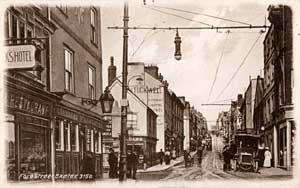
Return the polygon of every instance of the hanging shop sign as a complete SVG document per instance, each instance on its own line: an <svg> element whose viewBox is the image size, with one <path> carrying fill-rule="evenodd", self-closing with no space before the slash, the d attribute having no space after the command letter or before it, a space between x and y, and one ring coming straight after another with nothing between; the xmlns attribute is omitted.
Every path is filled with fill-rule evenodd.
<svg viewBox="0 0 300 188"><path fill-rule="evenodd" d="M6 56L6 63L7 69L32 69L36 64L35 56L36 48L34 45L16 45L14 46L6 46L5 48Z"/></svg>

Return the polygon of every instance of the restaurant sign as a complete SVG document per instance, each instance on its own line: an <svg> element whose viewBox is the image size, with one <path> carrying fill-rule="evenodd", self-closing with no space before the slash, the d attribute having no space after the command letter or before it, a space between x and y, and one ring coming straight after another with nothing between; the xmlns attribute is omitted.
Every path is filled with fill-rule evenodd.
<svg viewBox="0 0 300 188"><path fill-rule="evenodd" d="M35 55L36 47L33 45L16 45L14 46L7 46L5 47L6 57L6 65L8 69L31 69L35 66L36 62L35 59Z"/></svg>

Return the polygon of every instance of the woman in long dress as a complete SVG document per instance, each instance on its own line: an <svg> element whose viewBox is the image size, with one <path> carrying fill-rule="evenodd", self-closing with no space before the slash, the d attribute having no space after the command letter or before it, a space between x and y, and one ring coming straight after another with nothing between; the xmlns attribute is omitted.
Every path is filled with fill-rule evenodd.
<svg viewBox="0 0 300 188"><path fill-rule="evenodd" d="M266 150L264 154L264 162L263 166L265 167L269 167L267 168L271 167L271 161L272 157L271 152L270 152L268 147L266 147Z"/></svg>

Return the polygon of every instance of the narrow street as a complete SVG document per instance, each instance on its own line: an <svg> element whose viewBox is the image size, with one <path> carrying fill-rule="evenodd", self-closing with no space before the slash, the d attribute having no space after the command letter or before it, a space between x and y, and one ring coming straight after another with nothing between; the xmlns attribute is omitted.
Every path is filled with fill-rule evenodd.
<svg viewBox="0 0 300 188"><path fill-rule="evenodd" d="M198 160L197 155L194 155L194 161L193 165L189 167L185 167L184 162L178 164L172 167L168 170L164 172L155 172L151 173L146 176L140 177L139 180L156 180L156 179L169 181L168 180L220 180L240 179L238 180L257 179L287 179L292 177L291 173L286 175L279 174L281 175L276 175L276 169L261 169L262 173L247 172L235 171L228 171L224 172L223 169L222 151L223 145L222 138L220 137L212 136L212 151L204 151L201 166L198 164Z"/></svg>
<svg viewBox="0 0 300 188"><path fill-rule="evenodd" d="M234 175L223 172L223 162L221 156L221 152L223 144L221 138L219 137L213 136L212 139L212 151L206 151L203 153L203 157L201 167L198 163L198 158L196 154L194 157L194 162L193 166L189 167L185 167L184 163L181 164L177 166L173 167L169 174L163 179L166 180L191 180L214 179L223 179L236 178L236 176Z"/></svg>

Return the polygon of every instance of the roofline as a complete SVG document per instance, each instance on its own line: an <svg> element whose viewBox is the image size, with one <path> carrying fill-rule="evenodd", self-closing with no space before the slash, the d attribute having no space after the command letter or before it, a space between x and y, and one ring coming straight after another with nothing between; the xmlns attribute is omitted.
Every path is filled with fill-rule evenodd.
<svg viewBox="0 0 300 188"><path fill-rule="evenodd" d="M127 91L129 92L141 102L145 107L151 111L157 116L159 116L145 103L144 102L144 101L139 98L132 90L128 88ZM114 78L116 79L108 86L110 91L113 86L114 85L118 82L122 84L121 80L118 79L118 78Z"/></svg>

